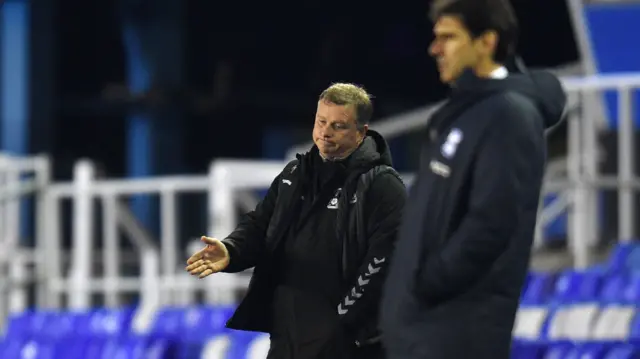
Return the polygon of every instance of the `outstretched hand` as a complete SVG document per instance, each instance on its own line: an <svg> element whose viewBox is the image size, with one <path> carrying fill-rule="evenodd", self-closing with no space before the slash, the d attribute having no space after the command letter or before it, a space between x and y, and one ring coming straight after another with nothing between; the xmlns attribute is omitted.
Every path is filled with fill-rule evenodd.
<svg viewBox="0 0 640 359"><path fill-rule="evenodd" d="M206 247L192 255L187 261L187 266L185 269L192 275L198 275L200 279L223 270L229 265L230 259L229 252L223 243L217 239L204 236L200 238L206 245Z"/></svg>

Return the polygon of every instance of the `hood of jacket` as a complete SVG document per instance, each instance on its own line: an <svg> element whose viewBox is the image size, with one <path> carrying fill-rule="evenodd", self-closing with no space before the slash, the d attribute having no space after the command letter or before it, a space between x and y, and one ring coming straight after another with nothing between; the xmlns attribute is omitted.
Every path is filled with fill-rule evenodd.
<svg viewBox="0 0 640 359"><path fill-rule="evenodd" d="M335 162L341 162L348 172L359 168L370 167L373 165L385 165L392 166L392 158L390 149L388 144L381 134L373 130L368 130L364 139L358 148L346 158ZM314 145L307 153L298 155L298 160L303 163L314 155L319 155L318 147Z"/></svg>
<svg viewBox="0 0 640 359"><path fill-rule="evenodd" d="M516 92L532 100L542 115L546 129L554 126L561 122L564 116L567 103L567 96L558 78L549 72L545 71L541 71L511 72L505 79L490 79L478 78L471 70L467 70L456 82L453 94L460 92L495 91L495 92L508 91Z"/></svg>

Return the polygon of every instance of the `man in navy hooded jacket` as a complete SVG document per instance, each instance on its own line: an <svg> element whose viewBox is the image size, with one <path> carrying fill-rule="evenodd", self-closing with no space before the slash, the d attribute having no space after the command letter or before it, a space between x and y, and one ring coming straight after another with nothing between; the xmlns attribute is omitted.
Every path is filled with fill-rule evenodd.
<svg viewBox="0 0 640 359"><path fill-rule="evenodd" d="M504 65L514 52L517 32L517 21L507 0L435 0L432 10L435 37L430 47L430 54L436 58L441 80L452 87L450 98L434 115L425 130L419 171L405 208L403 222L385 285L381 311L383 338L390 359L508 359L510 355L511 333L522 287L527 272L546 158L545 130L560 122L567 99L557 78L546 72L522 73L507 69Z"/></svg>

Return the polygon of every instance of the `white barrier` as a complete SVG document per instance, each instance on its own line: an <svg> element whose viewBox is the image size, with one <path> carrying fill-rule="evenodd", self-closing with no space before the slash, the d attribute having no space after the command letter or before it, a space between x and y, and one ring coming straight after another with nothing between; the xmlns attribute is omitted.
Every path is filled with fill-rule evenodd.
<svg viewBox="0 0 640 359"><path fill-rule="evenodd" d="M42 217L46 208L45 199L41 192L35 191L39 188L43 188L49 184L50 178L50 171L48 159L42 156L22 158L0 153L0 324L9 312L18 312L26 309L27 295L25 285L30 275L29 267L35 263L36 277L42 278L46 273L42 265L44 258L37 257L45 253L37 251L30 251L21 245L20 234L20 227L22 222L21 201L24 196L35 192L36 217ZM43 245L46 241L45 222L37 220L34 233L36 245ZM40 298L46 297L46 293L39 291L36 295Z"/></svg>

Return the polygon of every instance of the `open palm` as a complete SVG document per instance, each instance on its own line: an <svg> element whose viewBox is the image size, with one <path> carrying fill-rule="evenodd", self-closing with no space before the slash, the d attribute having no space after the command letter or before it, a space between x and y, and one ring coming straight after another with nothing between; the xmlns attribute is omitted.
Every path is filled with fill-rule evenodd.
<svg viewBox="0 0 640 359"><path fill-rule="evenodd" d="M230 259L228 251L223 243L217 239L203 236L201 239L206 245L206 247L192 255L188 260L186 270L192 275L197 275L202 278L221 271L225 269L229 264Z"/></svg>

